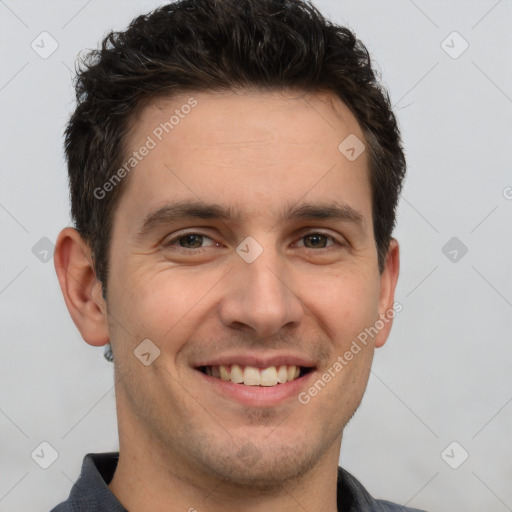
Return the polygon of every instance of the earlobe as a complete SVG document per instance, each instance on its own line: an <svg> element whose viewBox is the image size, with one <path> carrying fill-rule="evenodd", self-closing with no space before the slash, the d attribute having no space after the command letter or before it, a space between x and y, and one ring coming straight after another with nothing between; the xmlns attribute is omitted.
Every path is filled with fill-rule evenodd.
<svg viewBox="0 0 512 512"><path fill-rule="evenodd" d="M385 267L381 276L381 286L379 304L379 317L383 325L375 339L375 348L383 346L389 335L395 314L394 305L394 296L399 274L399 245L397 239L391 238L386 258Z"/></svg>
<svg viewBox="0 0 512 512"><path fill-rule="evenodd" d="M89 344L95 346L101 346L109 343L109 336L105 301L102 296L101 284L97 278L93 266L90 250L87 244L76 229L68 227L60 232L56 244L54 256L55 269L66 305L73 321L79 330L84 340Z"/></svg>

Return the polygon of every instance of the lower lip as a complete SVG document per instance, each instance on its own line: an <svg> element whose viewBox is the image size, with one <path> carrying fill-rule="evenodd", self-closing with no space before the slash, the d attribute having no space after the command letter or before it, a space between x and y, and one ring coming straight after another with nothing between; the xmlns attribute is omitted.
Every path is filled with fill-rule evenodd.
<svg viewBox="0 0 512 512"><path fill-rule="evenodd" d="M263 407L274 406L291 399L297 399L300 392L306 389L312 379L314 379L316 372L312 370L306 374L292 381L272 386L250 386L242 384L237 384L214 377L209 376L198 370L197 371L207 384L211 385L213 389L223 396L234 399L246 406L259 406Z"/></svg>

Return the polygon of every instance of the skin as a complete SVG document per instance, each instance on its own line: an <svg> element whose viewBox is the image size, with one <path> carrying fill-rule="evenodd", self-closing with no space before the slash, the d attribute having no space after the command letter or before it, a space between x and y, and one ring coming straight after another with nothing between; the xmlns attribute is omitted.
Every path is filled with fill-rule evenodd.
<svg viewBox="0 0 512 512"><path fill-rule="evenodd" d="M356 336L392 308L399 269L399 243L392 238L383 273L379 274L374 236L367 152L350 162L337 148L350 133L365 141L359 124L346 105L333 94L245 91L226 93L202 92L154 102L144 107L134 119L128 145L132 151L144 144L148 135L193 96L198 104L137 166L127 179L114 219L109 262L110 270L106 303L94 273L89 247L72 227L61 231L56 245L55 265L67 307L84 340L95 347L111 342L114 354L120 458L110 489L127 509L140 512L170 510L230 511L292 511L301 506L310 512L336 510L336 475L343 429L358 407L367 384L374 350L386 342L392 322L388 323L306 406L295 395L272 406L245 405L220 393L194 368L199 361L237 350L260 355L291 352L314 362L313 384L348 349ZM237 221L213 219L189 219L159 224L143 236L137 235L145 216L168 202L187 199L238 208L243 216ZM332 219L279 219L285 206L305 203L347 204L362 215L364 225ZM236 253L236 247L249 235L264 249L261 255L250 265ZM147 367L132 352L146 338L160 348L160 356ZM192 240L180 238L185 232L206 235ZM327 236L317 239L305 236L320 232Z"/></svg>

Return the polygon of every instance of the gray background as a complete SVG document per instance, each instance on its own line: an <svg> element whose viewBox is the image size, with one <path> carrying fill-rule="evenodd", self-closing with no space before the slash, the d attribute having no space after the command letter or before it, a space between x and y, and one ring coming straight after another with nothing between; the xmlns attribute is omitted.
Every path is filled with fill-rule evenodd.
<svg viewBox="0 0 512 512"><path fill-rule="evenodd" d="M512 166L510 159L512 114L512 0L448 1L407 0L381 1L316 0L315 4L335 21L350 26L369 48L387 85L400 122L408 159L408 174L400 206L396 236L401 243L401 271L396 298L403 304L387 344L377 351L373 370L362 406L345 431L340 463L364 482L375 496L438 512L512 511L512 342L512 272L511 268ZM110 28L122 29L134 16L164 3L152 1L43 1L0 0L1 72L0 76L1 152L0 220L1 224L0 309L2 344L0 402L0 511L45 511L66 498L86 453L118 450L112 368L103 358L103 348L92 348L83 341L66 311L51 260L44 262L46 247L69 222L67 181L62 149L62 132L73 106L72 71L78 51L94 47ZM42 470L30 455L45 440L59 453L50 468ZM59 46L46 60L31 48L33 40L41 52L51 50L51 40L38 34L46 30ZM443 250L452 236L458 239Z"/></svg>

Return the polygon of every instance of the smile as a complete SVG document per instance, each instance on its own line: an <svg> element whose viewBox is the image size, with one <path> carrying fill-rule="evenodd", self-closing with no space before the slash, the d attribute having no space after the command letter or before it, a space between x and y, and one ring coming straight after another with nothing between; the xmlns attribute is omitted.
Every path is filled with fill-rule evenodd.
<svg viewBox="0 0 512 512"><path fill-rule="evenodd" d="M224 381L247 386L259 386L270 387L291 382L310 372L313 368L290 365L270 366L264 368L246 365L230 364L232 365L204 366L199 367L198 370L208 376L220 379Z"/></svg>

